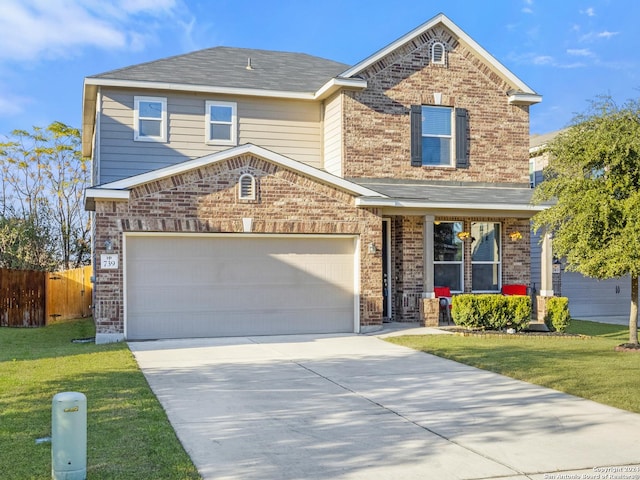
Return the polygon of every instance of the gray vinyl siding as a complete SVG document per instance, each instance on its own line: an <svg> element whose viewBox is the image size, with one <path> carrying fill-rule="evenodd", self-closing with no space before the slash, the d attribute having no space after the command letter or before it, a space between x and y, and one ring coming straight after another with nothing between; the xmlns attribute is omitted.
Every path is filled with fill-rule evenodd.
<svg viewBox="0 0 640 480"><path fill-rule="evenodd" d="M324 167L326 171L337 176L342 176L342 94L337 94L327 100L325 106L324 131Z"/></svg>
<svg viewBox="0 0 640 480"><path fill-rule="evenodd" d="M106 183L231 148L227 145L208 145L205 141L205 104L207 100L233 101L237 102L238 128L238 145L251 143L318 168L322 167L321 148L322 125L320 120L321 104L317 102L249 97L238 98L200 94L184 95L156 91L148 92L117 90L103 91L100 122L100 183ZM167 97L168 129L167 143L133 141L133 107L135 95Z"/></svg>

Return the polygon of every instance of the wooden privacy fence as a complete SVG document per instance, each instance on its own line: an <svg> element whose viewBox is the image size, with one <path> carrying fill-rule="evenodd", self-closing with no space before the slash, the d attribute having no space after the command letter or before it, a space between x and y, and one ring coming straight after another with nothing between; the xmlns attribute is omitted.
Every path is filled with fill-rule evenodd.
<svg viewBox="0 0 640 480"><path fill-rule="evenodd" d="M92 268L88 266L70 270L51 273L47 272L0 269L0 326L21 327L33 327L42 326L62 320L85 317L91 315L92 288L91 280Z"/></svg>
<svg viewBox="0 0 640 480"><path fill-rule="evenodd" d="M45 325L45 312L46 308L45 293L47 272L0 269L0 326L19 327L36 327Z"/></svg>
<svg viewBox="0 0 640 480"><path fill-rule="evenodd" d="M48 324L56 321L91 316L92 290L92 286L91 282L92 270L92 266L87 266L79 268L60 272L49 273L47 277L46 300L46 323Z"/></svg>

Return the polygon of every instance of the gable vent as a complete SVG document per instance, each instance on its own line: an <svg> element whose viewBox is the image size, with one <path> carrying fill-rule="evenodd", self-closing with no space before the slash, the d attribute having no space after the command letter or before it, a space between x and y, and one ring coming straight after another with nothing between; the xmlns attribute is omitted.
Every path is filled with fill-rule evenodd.
<svg viewBox="0 0 640 480"><path fill-rule="evenodd" d="M435 42L431 47L431 60L433 64L443 65L446 63L445 52L445 48L443 43L439 42Z"/></svg>
<svg viewBox="0 0 640 480"><path fill-rule="evenodd" d="M238 186L239 190L239 200L256 200L256 184L255 177L249 174L244 174L240 177Z"/></svg>

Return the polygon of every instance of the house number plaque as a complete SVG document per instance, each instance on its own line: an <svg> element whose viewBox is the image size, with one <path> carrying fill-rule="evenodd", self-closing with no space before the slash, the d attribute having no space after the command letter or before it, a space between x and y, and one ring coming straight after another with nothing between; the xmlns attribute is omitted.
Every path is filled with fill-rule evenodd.
<svg viewBox="0 0 640 480"><path fill-rule="evenodd" d="M116 254L101 254L101 268L104 269L117 269L118 267L118 255Z"/></svg>

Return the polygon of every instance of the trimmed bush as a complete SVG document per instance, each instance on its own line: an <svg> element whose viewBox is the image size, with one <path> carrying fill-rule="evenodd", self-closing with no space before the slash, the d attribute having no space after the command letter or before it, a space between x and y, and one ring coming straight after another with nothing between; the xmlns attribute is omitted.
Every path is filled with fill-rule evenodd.
<svg viewBox="0 0 640 480"><path fill-rule="evenodd" d="M565 332L570 323L569 301L567 297L552 297L547 300L546 313L544 320L548 328L553 331L557 331L562 333Z"/></svg>
<svg viewBox="0 0 640 480"><path fill-rule="evenodd" d="M526 296L507 296L488 294L463 294L452 297L452 317L456 325L474 329L502 330L508 328L512 328L518 331L523 329L530 323L532 310L530 297Z"/></svg>

